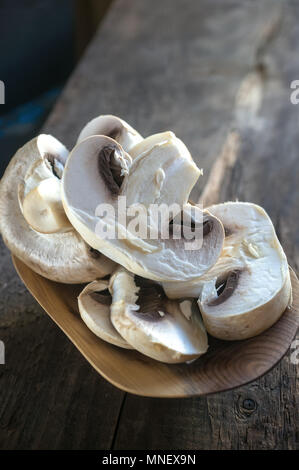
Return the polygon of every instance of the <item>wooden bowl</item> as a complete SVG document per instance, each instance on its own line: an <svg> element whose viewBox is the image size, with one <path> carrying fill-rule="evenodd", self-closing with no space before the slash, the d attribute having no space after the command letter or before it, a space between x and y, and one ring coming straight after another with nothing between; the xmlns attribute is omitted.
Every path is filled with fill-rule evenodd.
<svg viewBox="0 0 299 470"><path fill-rule="evenodd" d="M138 395L153 397L187 397L204 395L227 390L240 386L256 379L267 372L282 358L289 348L298 328L299 322L299 281L291 269L291 276L293 291L293 305L286 310L278 322L265 332L253 338L247 340L230 342L217 340L209 336L209 348L207 353L191 364L168 365L151 359L135 351L122 349L104 342L93 334L82 321L79 314L77 304L77 297L82 289L82 285L72 285L56 283L38 275L17 258L13 256L13 263L20 277L30 292L48 314L63 331L93 367L106 379L114 385L125 391Z"/></svg>

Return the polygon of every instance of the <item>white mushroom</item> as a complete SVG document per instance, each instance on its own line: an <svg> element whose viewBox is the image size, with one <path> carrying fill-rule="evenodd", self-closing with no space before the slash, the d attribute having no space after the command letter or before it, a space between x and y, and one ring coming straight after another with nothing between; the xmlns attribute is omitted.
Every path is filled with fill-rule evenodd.
<svg viewBox="0 0 299 470"><path fill-rule="evenodd" d="M246 221L244 226L238 226L232 231L229 225L224 226L225 235L222 251L220 256L214 265L198 279L182 282L172 282L174 281L163 282L162 285L166 295L171 299L194 298L198 299L201 294L203 286L209 281L214 281L220 275L224 276L233 270L241 268L243 265L243 258L239 256L240 252L240 246L242 246L243 238L246 231ZM217 211L217 217L223 225L223 220L221 210ZM231 203L230 212L233 214L237 207L236 203ZM212 214L209 207L205 212ZM246 213L246 209L244 205L244 213ZM220 204L220 209L224 204ZM216 205L212 207L218 207Z"/></svg>
<svg viewBox="0 0 299 470"><path fill-rule="evenodd" d="M255 204L234 202L211 206L208 210L222 221L227 235L223 255L212 269L201 279L201 293L198 301L205 325L209 333L217 338L229 340L240 340L254 336L262 332L274 324L285 310L291 300L291 285L287 259L277 237L272 223L269 217L263 209Z"/></svg>
<svg viewBox="0 0 299 470"><path fill-rule="evenodd" d="M89 329L97 336L105 341L120 347L128 349L132 349L132 346L127 343L117 331L111 322L110 315L110 306L112 302L112 298L108 288L110 282L103 280L98 281L94 281L87 285L80 294L78 298L78 304L81 317Z"/></svg>
<svg viewBox="0 0 299 470"><path fill-rule="evenodd" d="M123 120L116 116L110 115L102 115L93 119L85 125L80 134L78 138L77 143L81 142L84 139L93 135L103 135L112 138L116 141L122 146L124 150L128 152L134 146L144 139L134 128L132 128L129 124Z"/></svg>
<svg viewBox="0 0 299 470"><path fill-rule="evenodd" d="M42 181L33 189L25 197L22 205L23 215L28 224L36 231L47 234L67 231L73 229L64 211L61 200L61 186L58 179L51 177Z"/></svg>
<svg viewBox="0 0 299 470"><path fill-rule="evenodd" d="M168 363L177 363L190 361L196 359L207 351L208 347L207 335L195 302L193 313L188 321L181 310L178 302L169 300L165 297L163 290L159 284L135 276L123 268L119 268L110 280L110 289L112 293L111 320L115 328L127 342L140 352L156 360Z"/></svg>
<svg viewBox="0 0 299 470"><path fill-rule="evenodd" d="M224 237L223 227L219 220L208 214L203 215L199 208L194 208L194 218L202 221L200 226L209 229L204 232L202 247L196 250L186 249L186 240L182 237L178 240L171 236L167 238L161 236L161 228L163 224L168 227L172 220L165 216L160 228L154 223L153 204L157 207L163 204L170 205L175 203L186 215L188 207L187 203L190 192L200 174L186 147L172 132L146 139L140 144L145 151L140 153L133 161L117 142L105 136L93 136L86 139L76 146L70 154L63 174L62 187L62 197L64 208L71 223L89 245L138 275L158 281L175 280L188 280L198 278L214 264L220 255ZM145 211L145 217L126 221L126 207L131 210L142 206ZM138 223L145 231L142 236L137 236L133 229ZM121 206L121 196L125 196L125 207ZM151 144L147 147L147 140L155 140ZM155 236L150 236L152 229Z"/></svg>
<svg viewBox="0 0 299 470"><path fill-rule="evenodd" d="M131 149L130 156L133 160L128 176L124 179L120 194L126 196L128 206L138 203L147 206L150 204L177 204L182 207L187 203L191 191L202 172L196 165L184 143L173 134L170 130L162 133L156 134L148 137Z"/></svg>
<svg viewBox="0 0 299 470"><path fill-rule="evenodd" d="M51 233L62 232L72 230L72 227L63 209L61 198L61 186L60 181L68 154L67 149L56 139L49 135L41 134L37 139L37 146L40 154L38 158L32 160L28 159L28 163L23 178L20 179L18 186L18 197L21 211L28 224L35 230L42 233Z"/></svg>
<svg viewBox="0 0 299 470"><path fill-rule="evenodd" d="M39 185L45 177L54 178L50 160L57 171L63 166L67 152L64 146L53 137L45 135L40 135L21 148L11 160L0 182L0 229L4 242L12 252L32 269L38 273L50 279L61 282L72 283L87 282L111 273L116 264L88 246L74 230L70 230L49 234L42 234L31 228L28 224L22 213L19 202L24 203L26 196L29 196L28 204L33 211L34 207L29 203L31 197L30 193L34 185ZM60 224L61 220L54 217L51 222ZM27 202L25 211L28 217ZM30 176L27 172L34 170ZM25 175L28 185L25 184ZM49 162L49 168L45 162ZM28 193L24 190L28 187Z"/></svg>

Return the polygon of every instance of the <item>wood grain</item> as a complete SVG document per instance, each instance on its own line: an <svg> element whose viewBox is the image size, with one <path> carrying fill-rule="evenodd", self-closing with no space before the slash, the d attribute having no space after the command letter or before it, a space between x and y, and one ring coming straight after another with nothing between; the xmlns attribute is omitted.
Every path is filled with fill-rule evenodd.
<svg viewBox="0 0 299 470"><path fill-rule="evenodd" d="M87 120L101 113L115 113L126 119L144 135L168 129L174 130L190 149L198 165L205 170L192 198L197 200L209 175L209 171L216 160L222 154L229 135L237 129L239 146L230 166L224 165L217 198L223 199L239 197L264 205L273 220L290 263L298 272L299 264L298 211L299 207L298 176L298 118L299 108L290 104L290 81L298 78L299 4L294 1L256 0L239 2L235 1L205 0L190 3L183 0L116 0L91 45L70 80L44 128L45 132L53 133L71 148L80 130ZM191 449L298 449L298 409L297 366L290 360L292 349L268 375L236 390L204 397L184 399L159 399L139 397L122 393L100 377L36 303L14 273L7 250L0 243L0 338L6 342L7 364L0 367L0 448L38 448ZM260 99L246 99L246 84Z"/></svg>

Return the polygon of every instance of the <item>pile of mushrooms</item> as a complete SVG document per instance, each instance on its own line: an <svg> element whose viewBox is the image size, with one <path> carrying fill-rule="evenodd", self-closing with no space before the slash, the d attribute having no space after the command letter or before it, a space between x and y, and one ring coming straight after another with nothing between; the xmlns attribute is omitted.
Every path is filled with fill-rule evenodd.
<svg viewBox="0 0 299 470"><path fill-rule="evenodd" d="M0 183L0 228L4 242L13 253L37 273L53 281L68 283L87 283L78 298L79 311L82 319L90 330L101 339L118 347L135 350L156 360L168 363L190 362L196 359L208 350L208 334L223 340L240 340L260 334L276 322L291 302L291 284L287 260L269 217L261 207L248 202L228 202L203 209L189 202L190 193L201 174L184 143L169 131L144 138L126 122L116 116L106 115L95 118L84 127L70 153L60 142L50 135L40 135L18 150L8 166ZM102 235L103 214L97 212L99 205L112 208L115 214L121 198L125 198L127 214L141 204L145 208L147 216L144 220L144 229L156 229L157 238L135 236L127 219L105 217L105 230L113 228L120 235L110 238ZM183 234L182 218L202 228L202 242L191 250L186 249L186 238L162 237L163 229L179 229ZM180 208L180 217L164 218L157 227L152 216L153 205L175 205Z"/></svg>

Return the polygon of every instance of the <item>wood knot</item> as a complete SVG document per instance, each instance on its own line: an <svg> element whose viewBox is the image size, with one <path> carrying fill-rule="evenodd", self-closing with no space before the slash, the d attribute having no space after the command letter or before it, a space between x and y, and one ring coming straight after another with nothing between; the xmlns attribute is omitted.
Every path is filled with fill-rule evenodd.
<svg viewBox="0 0 299 470"><path fill-rule="evenodd" d="M253 411L257 408L257 404L256 403L253 399L247 398L248 399L244 399L242 403L242 407L248 412L248 411L252 412Z"/></svg>
<svg viewBox="0 0 299 470"><path fill-rule="evenodd" d="M247 398L239 397L239 399L237 405L237 410L238 414L241 419L247 418L256 412L258 406L257 402L253 399L251 398Z"/></svg>

